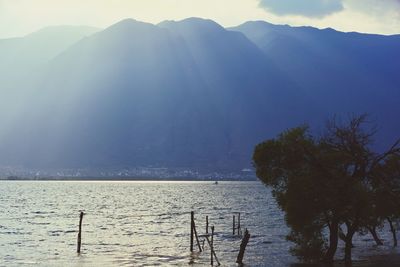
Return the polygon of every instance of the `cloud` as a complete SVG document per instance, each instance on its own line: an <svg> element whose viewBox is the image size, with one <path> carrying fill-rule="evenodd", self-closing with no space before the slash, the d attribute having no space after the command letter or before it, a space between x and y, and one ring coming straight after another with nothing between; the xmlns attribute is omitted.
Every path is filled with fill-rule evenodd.
<svg viewBox="0 0 400 267"><path fill-rule="evenodd" d="M356 0L344 0L344 4L346 9L351 9L355 11L366 13L368 14L380 16L390 14L395 14L400 15L400 0L362 0L364 1Z"/></svg>
<svg viewBox="0 0 400 267"><path fill-rule="evenodd" d="M279 16L292 15L297 15L306 17L321 18L329 15L343 10L343 5L342 0L260 0L259 5L266 10Z"/></svg>

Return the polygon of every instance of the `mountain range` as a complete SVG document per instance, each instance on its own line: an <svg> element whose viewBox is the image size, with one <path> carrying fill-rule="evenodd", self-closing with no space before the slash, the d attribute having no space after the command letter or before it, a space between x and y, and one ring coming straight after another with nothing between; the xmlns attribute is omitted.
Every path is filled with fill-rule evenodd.
<svg viewBox="0 0 400 267"><path fill-rule="evenodd" d="M180 21L166 21L157 25L126 19L103 30L89 27L51 27L21 38L0 40L0 94L0 166L19 166L38 169L78 168L119 169L142 166L232 171L251 167L251 154L256 144L288 128L308 122L316 131L322 131L325 121L333 115L347 116L351 114L369 113L380 128L376 141L378 149L387 145L400 135L400 126L398 122L400 93L400 35L388 36L339 32L334 30L271 24L262 21L248 22L233 28L225 28L210 20L191 18Z"/></svg>

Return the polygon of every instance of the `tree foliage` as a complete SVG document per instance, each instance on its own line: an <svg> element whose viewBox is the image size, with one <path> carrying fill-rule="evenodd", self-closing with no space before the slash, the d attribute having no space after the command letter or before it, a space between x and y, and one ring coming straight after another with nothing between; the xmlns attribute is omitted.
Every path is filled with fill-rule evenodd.
<svg viewBox="0 0 400 267"><path fill-rule="evenodd" d="M347 122L342 123L335 118L329 121L326 127L326 133L321 136L316 137L311 134L308 126L302 126L288 130L280 134L277 138L266 141L256 146L253 157L257 175L267 186L271 187L274 196L279 206L285 213L286 222L291 229L288 239L296 244L292 251L303 260L321 260L332 262L336 252L341 225L345 226L346 231L343 238L345 242L345 258L347 262L351 261L352 240L355 233L371 231L377 241L376 228L382 225L385 220L391 221L400 217L399 213L396 209L396 204L400 203L400 141L396 141L389 149L381 154L373 150L373 138L376 133L375 128L370 126L367 115L352 116ZM323 233L329 232L328 239Z"/></svg>

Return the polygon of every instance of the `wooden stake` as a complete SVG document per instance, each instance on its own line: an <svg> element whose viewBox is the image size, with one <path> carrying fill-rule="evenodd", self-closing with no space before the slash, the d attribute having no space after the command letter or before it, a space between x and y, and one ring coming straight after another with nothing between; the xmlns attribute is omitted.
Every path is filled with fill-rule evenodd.
<svg viewBox="0 0 400 267"><path fill-rule="evenodd" d="M211 226L211 246L210 244L211 250L211 264L213 267L213 260L214 252L214 248L213 244L214 246L213 240L214 242L214 226Z"/></svg>
<svg viewBox="0 0 400 267"><path fill-rule="evenodd" d="M82 226L82 222L84 213L81 211L80 213L79 228L77 242L77 253L80 253L81 251L81 238Z"/></svg>
<svg viewBox="0 0 400 267"><path fill-rule="evenodd" d="M235 215L233 215L233 235L235 235Z"/></svg>
<svg viewBox="0 0 400 267"><path fill-rule="evenodd" d="M202 249L200 245L199 239L197 234L196 225L195 227L195 223L193 220L193 228L197 244L200 252L202 252Z"/></svg>
<svg viewBox="0 0 400 267"><path fill-rule="evenodd" d="M208 230L209 226L208 216L206 216L206 234L208 234Z"/></svg>
<svg viewBox="0 0 400 267"><path fill-rule="evenodd" d="M193 252L193 243L194 239L193 241L194 235L194 213L195 212L191 211L191 227L190 225L191 230L189 231L191 231L190 240L190 251Z"/></svg>
<svg viewBox="0 0 400 267"><path fill-rule="evenodd" d="M239 212L238 217L238 235L242 234L241 233L240 231L241 229L240 230L241 226L241 215Z"/></svg>
<svg viewBox="0 0 400 267"><path fill-rule="evenodd" d="M219 266L221 265L215 252L215 250L213 250L212 253L214 256L215 261L216 261L218 266ZM211 243L208 235L204 235L205 239L205 241L206 239L211 249Z"/></svg>
<svg viewBox="0 0 400 267"><path fill-rule="evenodd" d="M250 235L247 229L246 228L244 235L244 236L241 243L240 248L239 254L238 254L236 263L241 264L243 264L243 259L246 247L249 241L250 237Z"/></svg>

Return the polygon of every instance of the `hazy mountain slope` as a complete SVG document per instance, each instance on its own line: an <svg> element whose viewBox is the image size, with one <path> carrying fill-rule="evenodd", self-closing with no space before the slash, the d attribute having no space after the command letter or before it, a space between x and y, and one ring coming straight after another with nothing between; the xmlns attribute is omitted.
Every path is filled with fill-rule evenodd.
<svg viewBox="0 0 400 267"><path fill-rule="evenodd" d="M284 101L292 87L281 78L274 77L273 69L266 62L261 51L241 34L228 32L214 23L193 19L180 22L189 31L193 31L192 40L187 40L186 34L131 20L123 21L76 44L53 60L44 76L43 82L39 87L32 113L23 119L24 123L19 138L11 137L14 148L20 146L18 154L25 150L31 151L23 153L30 164L46 166L117 166L148 165L217 168L230 168L239 162L238 168L248 166L250 153L254 143L262 139L266 125L259 123L259 117L267 121L269 130L275 132L282 127L265 117L284 112L277 104ZM268 70L272 73L270 78L260 74L262 70ZM213 43L209 36L219 37ZM229 44L230 50L221 53ZM20 140L28 140L21 146ZM198 26L204 30L192 28Z"/></svg>
<svg viewBox="0 0 400 267"><path fill-rule="evenodd" d="M83 38L92 34L98 30L97 28L82 26L56 26L52 27L48 27L23 37L6 39L0 39L0 125L1 129L0 134L0 140L5 133L13 134L13 124L15 124L18 117L24 116L26 111L32 103L32 97L35 93L34 89L36 83L41 77L42 68L46 68L49 61L62 52L70 46Z"/></svg>
<svg viewBox="0 0 400 267"><path fill-rule="evenodd" d="M182 68L175 62L173 41L167 32L152 25L126 20L115 25L76 44L52 61L43 77L43 81L39 88L37 98L39 104L26 122L25 138L31 139L29 151L36 151L37 156L31 163L60 166L65 165L118 164L120 159L144 156L142 151L130 151L132 145L139 143L151 148L160 141L151 136L150 125L146 124L146 120L152 121L153 124L168 123L168 118L163 118L170 113L166 109L174 108L168 98L179 95L172 90L183 88L182 81L171 77ZM147 131L149 140L141 140L144 136L136 131ZM159 132L164 130L160 124ZM147 117L143 117L140 113L145 113ZM134 129L131 121L136 123ZM157 106L158 110L150 109ZM128 154L126 150L133 152Z"/></svg>
<svg viewBox="0 0 400 267"><path fill-rule="evenodd" d="M378 125L382 127L380 140L390 141L400 134L400 127L396 118L400 112L400 107L396 103L400 97L400 76L397 71L400 67L400 35L385 36L355 33L343 33L330 29L320 30L309 27L291 27L283 25L274 25L261 21L256 22L249 22L231 29L243 33L257 45L286 75L295 81L301 86L313 101L321 103L326 111L331 114L336 113L353 113L368 112L372 114Z"/></svg>
<svg viewBox="0 0 400 267"><path fill-rule="evenodd" d="M301 72L301 67L305 71L312 71L319 67L330 68L335 71L345 71L351 69L353 73L364 73L368 71L374 72L374 80L378 77L387 79L391 82L399 82L400 78L395 71L400 65L399 61L400 57L399 50L400 35L386 36L355 33L345 33L336 31L332 29L327 29L321 30L310 27L292 27L284 25L274 25L260 21L255 22L249 22L231 29L242 32L282 67L295 69ZM336 74L328 71L325 75ZM299 73L303 77L306 73Z"/></svg>
<svg viewBox="0 0 400 267"><path fill-rule="evenodd" d="M0 71L9 75L16 76L24 71L31 70L39 67L46 63L60 53L76 42L85 37L90 35L99 30L96 28L84 26L55 26L53 27L48 27L23 37L6 39L0 39Z"/></svg>
<svg viewBox="0 0 400 267"><path fill-rule="evenodd" d="M224 131L226 135L225 140L229 148L224 153L241 154L243 161L248 162L248 156L253 148L254 143L264 138L266 133L275 133L291 124L303 122L305 117L315 111L312 104L307 101L300 93L297 86L284 76L266 56L251 42L241 33L227 31L213 21L194 18L176 22L167 21L159 24L160 27L166 28L176 35L183 39L197 64L198 71L208 87L202 89L201 94L210 96L204 101L213 105L215 110L210 118L219 117L217 124L221 129L216 132ZM309 110L302 109L305 103L309 103ZM285 118L285 121L276 121L278 117Z"/></svg>
<svg viewBox="0 0 400 267"><path fill-rule="evenodd" d="M5 108L0 130L0 164L47 169L89 167L103 169L143 166L181 167L208 170L238 170L251 165L251 154L255 144L286 129L306 122L320 127L327 118L335 113L341 114L371 112L383 128L379 141L389 141L400 132L397 121L399 92L399 79L396 75L398 36L390 37L340 33L332 30L318 30L311 28L293 28L262 23L249 23L228 31L212 21L193 18L177 22L168 21L155 25L128 19L78 41L53 56L35 75L35 82L30 82L29 93L23 93L26 102L10 101L17 111L11 115ZM13 83L13 89L20 88Z"/></svg>

